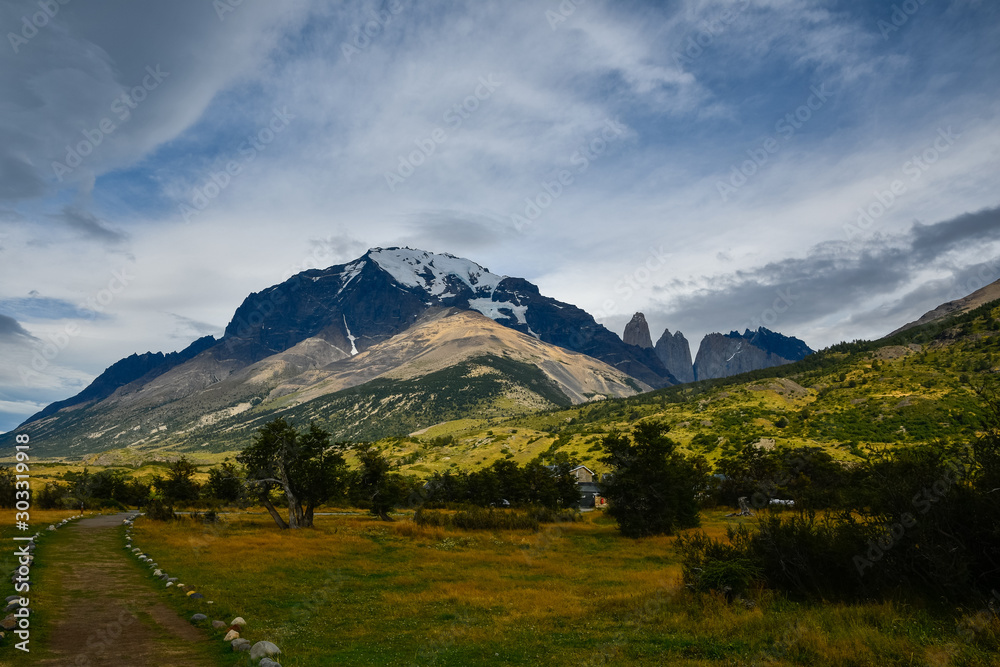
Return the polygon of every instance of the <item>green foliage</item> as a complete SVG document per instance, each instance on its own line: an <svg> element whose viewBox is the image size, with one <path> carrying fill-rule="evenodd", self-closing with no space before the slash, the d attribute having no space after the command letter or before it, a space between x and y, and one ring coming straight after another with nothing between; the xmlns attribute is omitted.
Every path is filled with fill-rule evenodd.
<svg viewBox="0 0 1000 667"><path fill-rule="evenodd" d="M129 476L124 469L106 469L92 474L87 467L81 472L67 472L62 476L68 485L54 485L45 491L45 504L51 508L80 507L87 509L107 507L118 508L143 506L149 498L151 491L150 484Z"/></svg>
<svg viewBox="0 0 1000 667"><path fill-rule="evenodd" d="M467 503L483 507L492 506L537 506L552 509L577 507L581 501L575 478L569 473L573 466L568 462L559 463L549 468L536 461L530 462L521 467L509 459L502 459L485 468L471 472L463 471L436 473L428 480L426 492L428 501L444 503Z"/></svg>
<svg viewBox="0 0 1000 667"><path fill-rule="evenodd" d="M613 432L604 438L603 445L606 455L601 461L611 467L611 479L603 483L603 494L609 501L608 513L617 521L621 533L629 538L658 534L672 534L675 529L698 526L699 518L696 497L707 485L707 472L697 459L688 459L676 452L676 443L666 436L669 426L659 422L640 422L633 430L632 437Z"/></svg>
<svg viewBox="0 0 1000 667"><path fill-rule="evenodd" d="M16 500L15 491L16 478L13 468L4 466L0 466L0 507L7 508L14 508Z"/></svg>
<svg viewBox="0 0 1000 667"><path fill-rule="evenodd" d="M394 510L404 502L411 492L413 485L397 472L393 472L389 461L379 450L368 442L358 446L356 451L360 464L360 468L355 475L351 487L351 498L358 506L366 508L374 515L385 521L390 521L389 512Z"/></svg>
<svg viewBox="0 0 1000 667"><path fill-rule="evenodd" d="M259 501L266 507L278 526L283 528L312 527L314 510L317 505L344 494L347 469L340 445L330 446L330 435L312 423L307 431L300 433L282 417L268 423L259 430L252 443L237 456L237 461L245 467L248 486ZM289 518L286 524L270 501L270 492L275 489L281 490L288 506Z"/></svg>
<svg viewBox="0 0 1000 667"><path fill-rule="evenodd" d="M720 458L715 469L726 478L718 485L719 500L734 507L740 497L746 497L754 508L763 508L773 499L793 500L798 507L818 509L843 506L850 482L850 471L833 459L829 452L817 447L782 448L769 450L749 442L743 447Z"/></svg>
<svg viewBox="0 0 1000 667"><path fill-rule="evenodd" d="M468 510L460 511L452 514L419 508L415 514L414 521L419 525L426 526L451 527L467 530L529 530L536 531L540 528L538 519L530 514L516 511L491 509L475 507Z"/></svg>
<svg viewBox="0 0 1000 667"><path fill-rule="evenodd" d="M741 554L740 550L734 545L711 539L701 531L677 537L675 544L682 561L682 574L684 583L690 588L698 592L719 592L729 596L745 596L754 586L759 586L761 579L761 571L753 560Z"/></svg>
<svg viewBox="0 0 1000 667"><path fill-rule="evenodd" d="M740 563L739 573L754 573L755 582L803 598L856 600L922 598L929 601L965 604L980 603L1000 584L1000 397L991 384L979 390L985 404L981 436L971 445L959 447L942 444L874 451L850 476L850 485L840 489L852 508L817 521L813 514L763 516L753 532L744 525L730 532L727 544L701 539L684 543L685 577L691 586L704 589L719 585L705 572L731 574L732 563ZM771 470L775 458L754 453L745 458L755 464L767 459L758 469Z"/></svg>
<svg viewBox="0 0 1000 667"><path fill-rule="evenodd" d="M170 464L166 479L162 479L157 482L157 487L167 502L174 504L189 504L197 500L200 494L200 485L193 479L198 468L183 455L180 459Z"/></svg>
<svg viewBox="0 0 1000 667"><path fill-rule="evenodd" d="M177 516L174 512L174 508L166 503L161 498L153 498L147 502L145 508L146 516L151 519L157 521L168 521L176 519Z"/></svg>
<svg viewBox="0 0 1000 667"><path fill-rule="evenodd" d="M234 503L240 500L243 494L244 482L239 470L234 463L226 461L215 468L209 469L209 479L205 485L203 491L208 498L225 503Z"/></svg>

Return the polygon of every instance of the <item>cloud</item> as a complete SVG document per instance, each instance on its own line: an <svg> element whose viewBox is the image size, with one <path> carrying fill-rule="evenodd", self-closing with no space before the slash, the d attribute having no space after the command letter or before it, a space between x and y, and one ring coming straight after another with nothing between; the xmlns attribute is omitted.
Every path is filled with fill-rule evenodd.
<svg viewBox="0 0 1000 667"><path fill-rule="evenodd" d="M449 253L478 252L502 242L511 240L517 236L509 221L495 216L452 210L431 210L414 213L410 216L412 231L402 239L401 244L419 248L440 249Z"/></svg>
<svg viewBox="0 0 1000 667"><path fill-rule="evenodd" d="M128 239L128 235L124 231L113 229L90 212L71 206L67 206L58 214L51 214L47 217L76 232L83 238L107 244L114 245L122 243Z"/></svg>
<svg viewBox="0 0 1000 667"><path fill-rule="evenodd" d="M16 337L20 337L29 339L33 338L30 333L23 328L15 318L0 314L0 338L14 339Z"/></svg>
<svg viewBox="0 0 1000 667"><path fill-rule="evenodd" d="M884 332L976 279L994 244L988 212L998 203L995 180L1000 152L1000 94L992 82L1000 68L1000 3L927 3L887 40L876 26L891 4L767 0L587 1L552 26L545 13L572 5L531 0L401 1L391 21L372 30L372 16L395 4L377 0L343 3L308 0L241 4L220 19L212 3L200 0L154 3L108 0L91 7L72 3L17 52L0 48L0 223L2 254L0 301L38 309L29 327L42 341L66 324L50 319L105 292L128 251L130 282L58 359L66 367L37 381L67 396L78 382L133 351L171 349L225 324L247 294L277 283L295 271L346 262L373 246L407 245L464 255L497 272L532 279L545 293L597 313L644 310L651 323L694 335L767 317L782 289L801 296L772 325L814 345ZM867 240L853 246L832 242L868 203L950 124L963 136L883 214ZM775 124L807 102L812 87L825 84L831 96L726 203L716 188L776 131ZM280 108L295 118L259 151L246 149ZM616 288L621 279L641 277L653 248L671 255L626 298ZM0 24L16 27L38 0L0 3ZM92 137L94 145L71 172L57 174L53 165ZM178 207L198 192L205 207L185 226ZM520 231L510 219L532 200L541 213ZM592 144L609 119L626 128L614 141ZM403 159L414 171L391 190L385 178ZM0 376L25 361L0 352ZM344 50L366 26L373 34L347 56ZM149 67L168 73L156 86L144 87ZM562 169L573 178L555 194L552 184ZM51 302L17 303L34 289ZM913 219L955 223L914 226ZM95 133L106 118L115 130Z"/></svg>
<svg viewBox="0 0 1000 667"><path fill-rule="evenodd" d="M932 225L915 224L912 231L912 250L918 259L927 261L933 260L954 249L977 242L987 243L1000 240L1000 207L966 214L952 220Z"/></svg>
<svg viewBox="0 0 1000 667"><path fill-rule="evenodd" d="M762 326L789 332L808 332L822 337L825 343L834 342L830 337L856 330L883 335L941 302L960 298L1000 276L1000 254L993 244L1000 240L1000 208L993 208L928 225L915 223L907 233L872 237L862 246L846 242L828 242L814 246L804 256L788 258L755 267L700 278L688 283L678 282L655 291L661 295L660 307L654 309L657 318L670 322L670 328L726 330ZM955 266L948 256L954 251L985 253L988 261Z"/></svg>
<svg viewBox="0 0 1000 667"><path fill-rule="evenodd" d="M16 155L0 154L0 200L14 201L33 198L45 193L45 183L39 176L36 169L26 160Z"/></svg>
<svg viewBox="0 0 1000 667"><path fill-rule="evenodd" d="M176 329L169 335L173 339L187 342L189 343L196 339L201 338L207 335L219 336L225 332L223 328L212 324L200 321L173 313L168 314L174 318L177 324Z"/></svg>
<svg viewBox="0 0 1000 667"><path fill-rule="evenodd" d="M77 319L84 319L91 320L104 316L91 310L80 307L62 299L43 297L34 292L27 298L0 299L0 313L5 313L23 319L46 320Z"/></svg>

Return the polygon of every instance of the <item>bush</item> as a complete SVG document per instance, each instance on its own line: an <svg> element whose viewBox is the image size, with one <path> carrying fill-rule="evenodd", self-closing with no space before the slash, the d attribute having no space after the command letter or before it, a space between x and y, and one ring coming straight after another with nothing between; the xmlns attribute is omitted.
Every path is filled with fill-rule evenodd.
<svg viewBox="0 0 1000 667"><path fill-rule="evenodd" d="M421 508L415 513L414 520L419 526L452 527L464 530L529 530L536 531L540 528L538 519L530 514L507 510L488 509L476 507L468 510L460 511L450 515L442 512L428 511Z"/></svg>
<svg viewBox="0 0 1000 667"><path fill-rule="evenodd" d="M160 498L154 498L149 501L144 508L147 516L152 520L163 521L168 521L176 519L177 517L172 506L168 506Z"/></svg>
<svg viewBox="0 0 1000 667"><path fill-rule="evenodd" d="M672 534L675 529L699 526L698 497L708 486L707 462L701 457L687 458L676 452L677 444L665 435L670 428L664 423L649 421L640 423L633 429L632 438L614 431L605 437L602 444L607 455L600 460L611 467L611 480L604 482L602 495L609 500L608 514L617 521L621 534L627 537L640 537L659 534Z"/></svg>
<svg viewBox="0 0 1000 667"><path fill-rule="evenodd" d="M682 535L677 538L676 546L683 560L682 574L685 585L696 592L721 592L729 598L734 595L744 595L752 588L760 585L762 581L760 568L749 558L740 554L738 549L731 545L712 540L702 531L691 535Z"/></svg>

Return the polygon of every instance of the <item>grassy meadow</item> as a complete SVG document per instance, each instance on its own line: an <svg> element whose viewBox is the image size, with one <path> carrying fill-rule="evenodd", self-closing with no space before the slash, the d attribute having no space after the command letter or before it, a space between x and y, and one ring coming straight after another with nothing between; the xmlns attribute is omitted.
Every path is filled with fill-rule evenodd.
<svg viewBox="0 0 1000 667"><path fill-rule="evenodd" d="M280 532L265 513L226 514L221 523L209 526L189 518L167 523L138 519L134 532L135 543L152 555L163 569L213 600L212 617L242 615L249 622L245 638L274 640L285 652L282 665L466 665L470 664L571 665L995 665L997 628L960 626L961 613L885 603L865 605L802 604L765 592L732 603L711 595L695 595L684 590L672 536L632 540L620 537L612 521L599 512L590 512L579 522L543 526L542 531L466 531L416 526L408 515L388 524L358 513L316 517L315 529ZM722 537L729 522L754 519L727 519L721 510L703 514L703 531ZM205 610L206 606L168 592L181 613Z"/></svg>

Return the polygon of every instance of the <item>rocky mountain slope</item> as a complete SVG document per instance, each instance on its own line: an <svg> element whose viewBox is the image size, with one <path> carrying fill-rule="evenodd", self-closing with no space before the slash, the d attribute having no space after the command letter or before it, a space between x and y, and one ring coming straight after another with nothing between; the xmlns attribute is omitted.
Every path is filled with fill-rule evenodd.
<svg viewBox="0 0 1000 667"><path fill-rule="evenodd" d="M747 331L743 334L734 331L726 335L716 333L705 336L699 348L698 355L693 365L689 343L681 332L672 333L667 328L653 347L648 324L643 313L637 311L626 326L623 335L624 342L642 350L652 349L663 366L680 384L697 380L726 377L750 371L772 367L801 359L813 351L798 338L784 336L763 327L754 332Z"/></svg>
<svg viewBox="0 0 1000 667"><path fill-rule="evenodd" d="M112 366L79 395L52 405L27 420L26 424L69 408L87 407L111 397L116 391L128 395L138 392L168 402L205 389L259 361L273 357L294 365L316 366L356 355L406 330L433 309L452 308L476 312L502 325L550 344L595 357L653 388L677 383L651 349L637 349L628 345L579 308L541 295L535 285L522 279L496 275L470 260L405 248L375 249L349 264L302 272L282 283L248 296L237 310L222 339L202 338L180 353L135 355ZM168 372L170 381L146 386Z"/></svg>
<svg viewBox="0 0 1000 667"><path fill-rule="evenodd" d="M903 326L888 335L890 337L900 332L950 316L968 312L987 303L1000 299L1000 279L962 298L945 303L926 313L918 319Z"/></svg>
<svg viewBox="0 0 1000 667"><path fill-rule="evenodd" d="M628 345L579 308L541 295L535 286L522 279L499 276L466 259L409 249L373 249L354 262L321 270L306 271L281 284L250 295L237 310L222 339L204 338L179 353L135 355L113 365L81 394L47 408L29 419L21 429L43 433L52 447L76 453L125 446L151 447L180 442L196 431L211 442L214 425L242 420L244 413L281 410L378 379L383 383L400 382L441 372L476 355L505 359L518 376L541 382L512 402L511 409L577 402L597 397L620 396L676 383L653 351ZM490 402L510 393L501 384L492 383ZM522 373L520 366L532 366L540 375ZM464 398L449 397L458 405ZM460 394L462 386L448 388Z"/></svg>
<svg viewBox="0 0 1000 667"><path fill-rule="evenodd" d="M743 334L734 331L724 335L716 333L706 335L702 341L694 365L694 375L699 380L719 378L790 363L799 360L812 353L811 349L799 339L782 335L762 327L752 333L748 328Z"/></svg>
<svg viewBox="0 0 1000 667"><path fill-rule="evenodd" d="M693 382L695 378L690 347L688 341L680 331L673 334L666 328L655 346L655 352L665 367L672 374L682 383Z"/></svg>
<svg viewBox="0 0 1000 667"><path fill-rule="evenodd" d="M653 348L653 345L649 328L643 313L637 312L626 326L623 333L623 341L627 344L633 345L642 348Z"/></svg>

